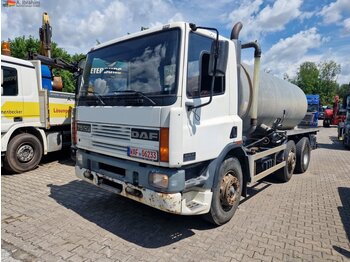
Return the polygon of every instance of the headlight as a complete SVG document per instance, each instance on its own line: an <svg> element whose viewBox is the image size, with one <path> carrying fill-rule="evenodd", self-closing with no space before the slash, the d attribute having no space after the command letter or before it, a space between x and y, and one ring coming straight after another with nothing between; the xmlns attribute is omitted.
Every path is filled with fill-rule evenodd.
<svg viewBox="0 0 350 262"><path fill-rule="evenodd" d="M169 183L169 179L167 175L158 173L151 173L149 176L149 180L150 184L156 187L161 188L168 188Z"/></svg>
<svg viewBox="0 0 350 262"><path fill-rule="evenodd" d="M80 166L80 168L83 164L83 156L80 150L77 150L76 153L76 165Z"/></svg>

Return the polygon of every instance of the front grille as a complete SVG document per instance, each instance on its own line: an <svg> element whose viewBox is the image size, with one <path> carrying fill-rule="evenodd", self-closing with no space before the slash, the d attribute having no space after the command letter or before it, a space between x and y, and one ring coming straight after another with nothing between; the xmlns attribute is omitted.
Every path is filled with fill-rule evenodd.
<svg viewBox="0 0 350 262"><path fill-rule="evenodd" d="M92 124L91 134L92 136L92 146L114 154L118 154L127 155L127 146L129 143L131 135L131 128L122 126L102 124Z"/></svg>
<svg viewBox="0 0 350 262"><path fill-rule="evenodd" d="M107 137L120 140L124 140L129 141L130 139L131 129L127 127L119 126L115 126L103 124L92 124L92 135L98 137Z"/></svg>

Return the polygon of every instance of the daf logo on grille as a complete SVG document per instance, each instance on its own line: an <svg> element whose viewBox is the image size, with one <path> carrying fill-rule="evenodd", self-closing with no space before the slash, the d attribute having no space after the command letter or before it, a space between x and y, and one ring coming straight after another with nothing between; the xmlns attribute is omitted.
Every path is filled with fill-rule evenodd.
<svg viewBox="0 0 350 262"><path fill-rule="evenodd" d="M135 128L131 129L131 138L136 139L144 140L159 141L159 132L158 130L140 129L133 129Z"/></svg>

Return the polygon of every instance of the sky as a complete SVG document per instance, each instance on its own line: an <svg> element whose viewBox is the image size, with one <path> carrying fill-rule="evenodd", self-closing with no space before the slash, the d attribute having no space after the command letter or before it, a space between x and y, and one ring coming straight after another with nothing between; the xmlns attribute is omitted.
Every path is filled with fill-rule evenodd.
<svg viewBox="0 0 350 262"><path fill-rule="evenodd" d="M33 36L38 38L38 30L41 25L42 13L48 12L53 33L52 40L72 54L77 53L86 53L98 42L104 42L131 33L139 31L143 27L150 27L180 21L191 22L203 26L214 27L218 29L220 34L229 38L232 26L239 21L244 24L240 36L242 43L258 40L262 48L262 69L280 77L287 73L289 77L294 77L300 64L306 61L318 63L332 60L341 65L341 72L337 80L339 84L350 83L350 0L199 0L76 0L72 1L64 0L34 0L41 3L39 7L1 7L1 40L7 40L19 36ZM253 52L247 52L242 55L245 62L252 63Z"/></svg>

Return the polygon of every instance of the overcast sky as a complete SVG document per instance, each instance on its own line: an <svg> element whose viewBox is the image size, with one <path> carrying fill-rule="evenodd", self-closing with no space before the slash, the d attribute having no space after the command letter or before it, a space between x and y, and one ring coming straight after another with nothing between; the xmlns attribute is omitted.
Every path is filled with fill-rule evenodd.
<svg viewBox="0 0 350 262"><path fill-rule="evenodd" d="M1 41L24 35L38 37L38 29L41 25L41 14L45 11L49 13L53 30L53 40L70 53L86 53L97 41L102 42L130 33L139 31L141 27L150 27L176 21L194 22L198 25L217 27L222 35L229 37L232 26L240 20L243 24L243 29L241 33L242 42L257 40L261 43L263 52L262 61L263 69L281 77L286 73L292 77L301 63L305 61L319 62L332 59L341 65L342 71L338 79L339 84L350 82L350 0L211 0L114 0L110 1L104 0L40 0L40 7L1 7ZM242 57L249 62L252 55L248 53Z"/></svg>

